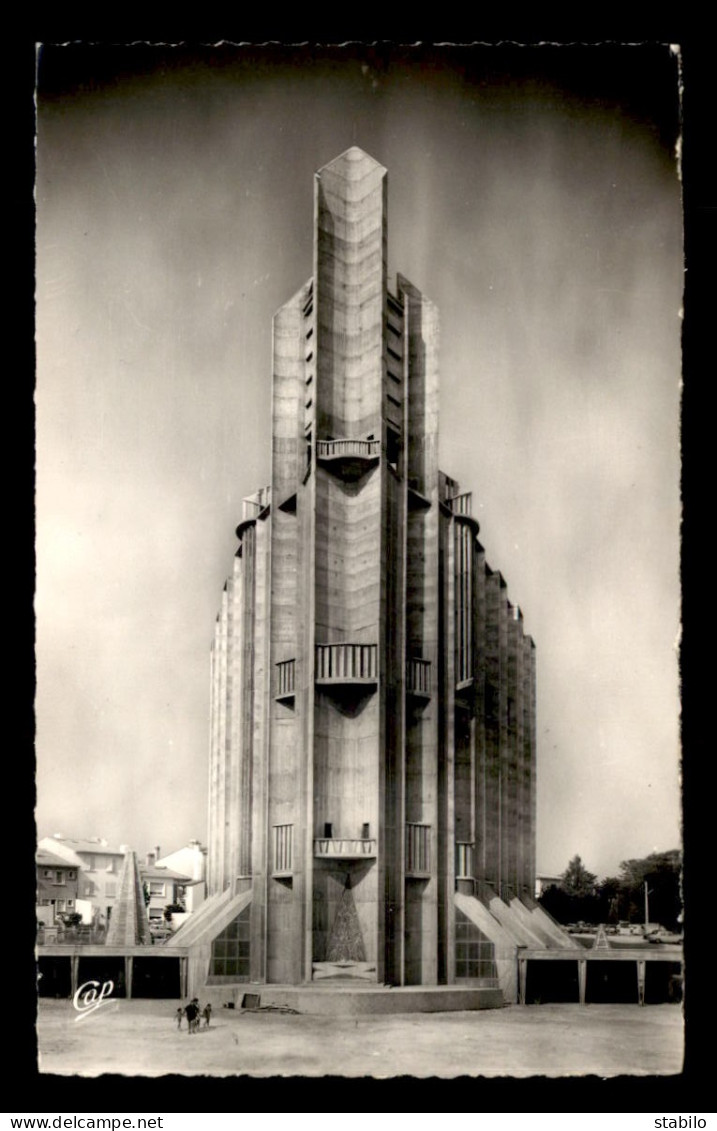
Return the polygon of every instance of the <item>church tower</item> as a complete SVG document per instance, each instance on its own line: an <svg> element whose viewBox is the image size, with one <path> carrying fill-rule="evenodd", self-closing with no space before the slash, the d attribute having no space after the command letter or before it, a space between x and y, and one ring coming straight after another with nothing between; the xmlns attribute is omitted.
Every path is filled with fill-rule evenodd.
<svg viewBox="0 0 717 1131"><path fill-rule="evenodd" d="M489 569L471 510L471 496L438 468L438 316L434 305L400 274L392 288L387 279L387 170L358 148L351 148L315 174L313 275L273 318L272 483L245 500L233 572L225 586L212 652L208 902L203 921L214 928L202 975L210 985L244 981L294 985L339 979L382 985L447 985L496 978L496 942L504 941L505 926L495 926L498 904L517 921L531 915L535 867L535 650L500 573Z"/></svg>

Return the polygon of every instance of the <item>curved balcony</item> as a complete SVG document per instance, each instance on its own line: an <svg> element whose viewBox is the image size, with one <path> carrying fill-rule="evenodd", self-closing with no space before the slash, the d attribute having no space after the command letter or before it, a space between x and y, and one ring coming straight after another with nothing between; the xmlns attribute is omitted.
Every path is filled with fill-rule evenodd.
<svg viewBox="0 0 717 1131"><path fill-rule="evenodd" d="M475 534L479 534L480 526L477 520L472 517L472 492L466 492L452 497L447 500L452 516L460 522L466 523L473 529Z"/></svg>
<svg viewBox="0 0 717 1131"><path fill-rule="evenodd" d="M343 859L341 860L375 858L377 854L377 840L372 838L352 838L320 837L314 839L314 857L324 859Z"/></svg>
<svg viewBox="0 0 717 1131"><path fill-rule="evenodd" d="M379 461L381 448L380 441L348 438L316 440L316 461L346 480L356 480Z"/></svg>
<svg viewBox="0 0 717 1131"><path fill-rule="evenodd" d="M249 529L256 526L257 519L255 518L243 519L236 528L235 533L238 540L242 542L245 532Z"/></svg>

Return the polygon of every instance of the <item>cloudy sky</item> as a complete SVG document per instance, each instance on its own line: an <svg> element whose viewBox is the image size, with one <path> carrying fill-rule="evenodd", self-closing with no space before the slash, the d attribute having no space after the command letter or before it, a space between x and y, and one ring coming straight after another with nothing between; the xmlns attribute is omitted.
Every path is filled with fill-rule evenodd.
<svg viewBox="0 0 717 1131"><path fill-rule="evenodd" d="M441 466L470 491L489 563L502 572L536 642L538 661L538 868L559 873L576 852L600 876L615 872L621 860L680 844L678 697L680 313L683 279L675 58L667 47L457 48L368 48L43 48L39 66L37 217L37 833L91 836L166 851L206 835L209 648L224 579L231 569L242 499L270 478L271 317L311 273L313 173L349 146L358 144L389 169L389 273L400 271L437 303L441 316Z"/></svg>

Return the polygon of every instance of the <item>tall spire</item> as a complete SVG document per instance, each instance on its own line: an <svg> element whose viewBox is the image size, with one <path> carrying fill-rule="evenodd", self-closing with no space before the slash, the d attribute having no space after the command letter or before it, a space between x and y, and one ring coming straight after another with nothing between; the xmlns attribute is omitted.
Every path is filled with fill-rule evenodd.
<svg viewBox="0 0 717 1131"><path fill-rule="evenodd" d="M141 879L136 854L133 850L127 850L119 879L117 900L114 906L106 938L106 945L124 946L151 945L151 940Z"/></svg>

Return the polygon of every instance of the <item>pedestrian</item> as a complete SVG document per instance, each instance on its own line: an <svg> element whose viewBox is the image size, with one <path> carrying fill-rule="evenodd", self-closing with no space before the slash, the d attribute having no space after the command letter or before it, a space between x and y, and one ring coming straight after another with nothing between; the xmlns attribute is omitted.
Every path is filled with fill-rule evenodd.
<svg viewBox="0 0 717 1131"><path fill-rule="evenodd" d="M181 1029L181 1025L184 1010L180 1007L176 1010L177 1029Z"/></svg>
<svg viewBox="0 0 717 1131"><path fill-rule="evenodd" d="M209 1028L212 1009L211 1001L205 1005L203 1012L205 1023L205 1027Z"/></svg>
<svg viewBox="0 0 717 1131"><path fill-rule="evenodd" d="M195 1031L196 1022L198 1011L195 998L189 1002L184 1011L186 1015L188 1023L188 1031L190 1035Z"/></svg>

